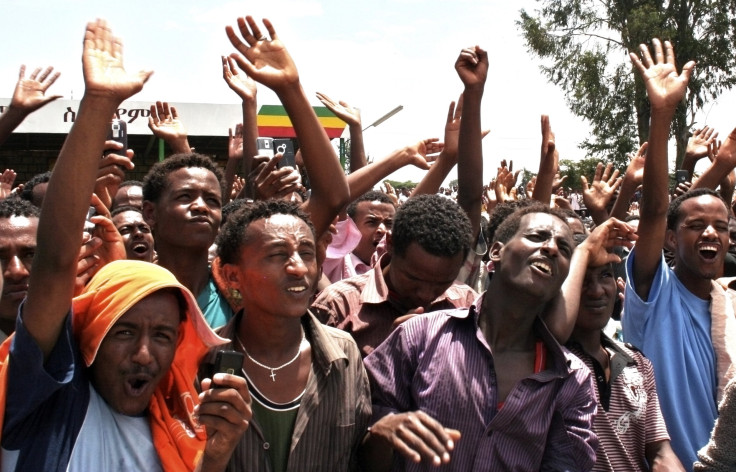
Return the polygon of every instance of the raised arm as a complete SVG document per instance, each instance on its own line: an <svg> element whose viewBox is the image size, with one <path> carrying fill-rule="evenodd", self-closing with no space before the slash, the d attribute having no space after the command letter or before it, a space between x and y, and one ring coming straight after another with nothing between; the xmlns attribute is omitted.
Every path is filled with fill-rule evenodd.
<svg viewBox="0 0 736 472"><path fill-rule="evenodd" d="M242 100L242 150L239 162L236 155L232 156L229 154L225 175L227 181L229 167L238 168L242 161L242 169L243 175L248 176L253 168L253 157L258 154L256 142L258 137L257 114L257 87L256 82L244 73L240 73L235 66L235 62L231 57L222 56L223 78L227 84ZM245 193L249 196L253 197L253 189L248 182Z"/></svg>
<svg viewBox="0 0 736 472"><path fill-rule="evenodd" d="M559 156L555 142L555 135L552 131L548 115L541 115L541 129L542 137L540 163L532 198L546 205L550 204L555 176L558 171L558 166Z"/></svg>
<svg viewBox="0 0 736 472"><path fill-rule="evenodd" d="M362 124L360 112L358 108L352 107L343 101L336 102L323 93L317 92L317 98L338 117L344 121L349 126L350 138L350 172L351 174L367 165L367 161L364 146Z"/></svg>
<svg viewBox="0 0 736 472"><path fill-rule="evenodd" d="M628 166L625 173L619 189L619 194L609 216L622 220L626 218L629 209L630 201L637 189L643 183L644 167L648 144L646 141L640 147L636 154L631 156L631 161Z"/></svg>
<svg viewBox="0 0 736 472"><path fill-rule="evenodd" d="M660 262L666 228L666 215L669 203L668 183L669 185L667 147L671 122L678 105L684 97L692 70L695 64L691 61L684 65L681 75L677 73L673 48L667 40L664 44L664 49L659 39L653 39L654 51L654 59L646 45L641 45L641 58L630 52L631 59L645 84L651 108L651 117L647 156L644 168L643 187L640 208L640 222L638 232L641 236L637 242L633 264L634 286L637 293L645 301L648 297L650 288Z"/></svg>
<svg viewBox="0 0 736 472"><path fill-rule="evenodd" d="M456 107L455 102L451 102L449 108L446 120L444 135L444 145L439 155L429 170L413 190L411 196L415 196L425 194L433 194L437 193L442 183L449 174L453 167L457 164L458 154L458 144L463 98L461 94Z"/></svg>
<svg viewBox="0 0 736 472"><path fill-rule="evenodd" d="M571 259L569 273L562 286L560 295L551 302L550 308L546 311L544 319L550 331L561 344L567 342L574 328L579 309L581 293L587 267L596 267L606 264L620 262L620 257L609 251L615 246L624 246L631 248L638 237L634 228L627 224L613 218L609 218L595 229L575 250Z"/></svg>
<svg viewBox="0 0 736 472"><path fill-rule="evenodd" d="M77 269L77 259L82 241L82 231L96 177L110 118L121 102L141 90L152 72L127 73L123 67L122 42L112 34L104 19L87 24L82 58L85 88L77 117L61 150L49 184L38 227L37 249L32 268L27 298L23 313L24 322L29 332L36 340L45 356L49 355L57 340L71 305Z"/></svg>
<svg viewBox="0 0 736 472"><path fill-rule="evenodd" d="M53 67L49 67L41 73L40 67L35 69L29 78L25 78L26 65L21 65L18 80L9 106L0 117L0 146L22 122L28 115L47 104L61 97L61 95L45 95L46 90L59 78L60 72L53 73Z"/></svg>
<svg viewBox="0 0 736 472"><path fill-rule="evenodd" d="M227 35L233 45L240 53L231 56L246 73L255 80L272 89L280 99L290 118L301 146L301 152L312 189L311 196L305 204L318 235L327 230L331 222L344 205L348 203L350 196L348 186L337 156L328 138L308 100L301 85L298 72L294 63L269 20L264 18L263 22L271 39L263 35L251 16L237 19L238 26L244 42L238 37L232 27L226 27Z"/></svg>
<svg viewBox="0 0 736 472"><path fill-rule="evenodd" d="M356 199L371 189L384 178L397 170L409 165L413 165L424 170L430 169L429 163L436 158L436 153L441 151L443 147L436 138L430 138L394 151L386 157L365 166L348 175L347 180L350 190L351 200Z"/></svg>
<svg viewBox="0 0 736 472"><path fill-rule="evenodd" d="M462 113L458 145L458 192L457 201L469 217L471 223L472 239L475 243L480 231L483 185L483 164L481 118L481 103L488 71L489 64L487 52L477 46L462 50L455 64L456 71L464 85Z"/></svg>
<svg viewBox="0 0 736 472"><path fill-rule="evenodd" d="M728 177L736 165L736 129L729 134L729 135L720 147L712 143L709 145L713 150L715 155L712 163L710 167L704 171L700 178L693 182L691 189L700 188L709 188L714 189L720 184L724 184L729 185Z"/></svg>

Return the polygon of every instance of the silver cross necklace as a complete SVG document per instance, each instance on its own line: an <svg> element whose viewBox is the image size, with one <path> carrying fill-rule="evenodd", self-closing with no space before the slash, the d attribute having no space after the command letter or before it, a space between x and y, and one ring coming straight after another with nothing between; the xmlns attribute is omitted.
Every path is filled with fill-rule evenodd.
<svg viewBox="0 0 736 472"><path fill-rule="evenodd" d="M306 342L304 330L302 328L302 337L297 351L295 355L292 359L285 363L280 366L274 367L268 366L258 361L251 356L246 349L243 344L238 335L235 336L240 348L241 348L246 356L255 364L260 367L265 369L270 370L270 376L273 382L275 382L276 376L275 372L279 370L288 366L296 361L299 357L304 347L305 342Z"/></svg>

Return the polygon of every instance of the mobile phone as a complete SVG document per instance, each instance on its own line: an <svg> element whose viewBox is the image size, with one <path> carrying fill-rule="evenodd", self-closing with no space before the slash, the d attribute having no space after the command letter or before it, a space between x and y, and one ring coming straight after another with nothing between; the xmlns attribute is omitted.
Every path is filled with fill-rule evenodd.
<svg viewBox="0 0 736 472"><path fill-rule="evenodd" d="M273 144L275 153L281 153L284 155L281 159L277 164L277 168L286 167L295 167L295 154L294 147L293 143L291 139L285 138L287 139L274 139Z"/></svg>
<svg viewBox="0 0 736 472"><path fill-rule="evenodd" d="M125 121L117 119L113 119L110 124L108 131L107 140L112 140L122 144L123 145L122 150L118 151L110 150L105 150L104 153L105 156L111 153L116 152L120 152L124 155L126 150L128 149L128 143L127 124Z"/></svg>
<svg viewBox="0 0 736 472"><path fill-rule="evenodd" d="M213 373L213 375L217 373L225 373L238 376L243 377L242 369L244 358L243 354L237 351L218 351L216 355Z"/></svg>
<svg viewBox="0 0 736 472"><path fill-rule="evenodd" d="M689 179L689 172L686 170L682 170L682 169L676 171L676 180L677 184L683 183L688 181Z"/></svg>
<svg viewBox="0 0 736 472"><path fill-rule="evenodd" d="M270 157L270 158L274 156L274 142L273 138L257 138L257 145L258 155L264 155Z"/></svg>
<svg viewBox="0 0 736 472"><path fill-rule="evenodd" d="M90 219L97 214L94 206L90 206L88 209L87 216L85 220L84 227L84 231L90 234L93 234L96 225Z"/></svg>

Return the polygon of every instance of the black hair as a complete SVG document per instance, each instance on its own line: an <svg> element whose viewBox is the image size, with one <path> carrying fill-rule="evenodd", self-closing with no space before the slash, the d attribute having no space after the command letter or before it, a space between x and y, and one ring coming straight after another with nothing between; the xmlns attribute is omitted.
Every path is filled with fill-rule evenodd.
<svg viewBox="0 0 736 472"><path fill-rule="evenodd" d="M224 226L230 216L239 210L249 205L254 203L254 200L239 198L232 200L222 207L221 213L222 215L221 226Z"/></svg>
<svg viewBox="0 0 736 472"><path fill-rule="evenodd" d="M394 203L388 195L383 192L374 190L370 190L351 202L346 209L347 215L354 219L358 204L365 201L371 202L376 201L383 203L391 204L394 207Z"/></svg>
<svg viewBox="0 0 736 472"><path fill-rule="evenodd" d="M23 189L20 195L22 199L33 203L33 189L36 185L49 182L52 173L50 170L45 172L34 176L24 184Z"/></svg>
<svg viewBox="0 0 736 472"><path fill-rule="evenodd" d="M391 238L393 253L402 257L411 243L416 242L420 247L431 255L443 257L452 257L462 252L464 258L469 253L471 242L471 228L469 219L460 206L453 201L439 195L434 194L416 196L408 199L397 211L394 220Z"/></svg>
<svg viewBox="0 0 736 472"><path fill-rule="evenodd" d="M269 218L274 215L282 214L294 216L304 221L309 227L316 242L316 236L314 227L307 214L296 203L279 200L256 201L251 205L247 205L231 214L226 223L221 229L217 239L217 252L222 264L232 264L237 262L242 247L248 243L247 230L250 223L257 220Z"/></svg>
<svg viewBox="0 0 736 472"><path fill-rule="evenodd" d="M698 189L691 190L676 198L669 205L667 213L667 230L675 230L678 222L682 216L680 210L682 203L688 199L708 195L712 196L723 202L728 211L728 207L719 194L713 190L708 188L696 188Z"/></svg>
<svg viewBox="0 0 736 472"><path fill-rule="evenodd" d="M167 178L169 174L182 168L203 168L212 172L216 177L220 185L222 196L226 195L224 185L224 181L222 172L208 156L196 153L179 153L153 165L145 177L143 183L143 200L148 201L157 202L168 184Z"/></svg>
<svg viewBox="0 0 736 472"><path fill-rule="evenodd" d="M516 211L522 208L533 207L546 207L540 202L533 199L525 199L499 203L491 212L488 224L484 233L484 238L489 244L494 242L495 233L501 224L505 220Z"/></svg>
<svg viewBox="0 0 736 472"><path fill-rule="evenodd" d="M40 217L40 209L27 200L16 198L7 198L0 201L0 218L23 217L31 218L33 217L37 218Z"/></svg>

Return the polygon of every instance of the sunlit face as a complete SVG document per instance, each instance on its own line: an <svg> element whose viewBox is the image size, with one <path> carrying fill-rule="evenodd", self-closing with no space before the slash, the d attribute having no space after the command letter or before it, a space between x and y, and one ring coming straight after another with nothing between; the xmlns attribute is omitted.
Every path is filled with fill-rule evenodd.
<svg viewBox="0 0 736 472"><path fill-rule="evenodd" d="M712 279L718 276L723 267L725 255L729 246L728 215L725 204L719 199L711 195L702 195L683 201L680 207L680 216L675 229L667 231L668 243L675 251L675 271L681 281L700 279Z"/></svg>
<svg viewBox="0 0 736 472"><path fill-rule="evenodd" d="M452 285L460 270L464 261L464 255L462 251L451 257L447 257L432 255L415 242L411 242L403 255L394 254L389 243L389 251L392 251L388 272L387 283L392 292L399 298L398 302L407 310L421 307L426 308Z"/></svg>
<svg viewBox="0 0 736 472"><path fill-rule="evenodd" d="M149 225L145 222L141 213L136 211L124 211L115 215L112 220L122 237L126 248L127 259L149 262L153 262L154 242L153 237Z"/></svg>
<svg viewBox="0 0 736 472"><path fill-rule="evenodd" d="M580 305L575 328L586 331L600 331L606 326L612 313L617 294L617 287L614 273L611 264L587 268L581 294Z"/></svg>
<svg viewBox="0 0 736 472"><path fill-rule="evenodd" d="M37 244L37 232L39 218L33 217L13 216L9 218L0 218L0 264L2 268L3 278L2 296L0 300L0 318L11 322L16 319L18 307L27 294L31 268Z"/></svg>
<svg viewBox="0 0 736 472"><path fill-rule="evenodd" d="M96 390L112 409L124 415L137 416L145 412L152 396L159 383L167 373L173 361L178 339L180 320L180 304L175 294L167 290L162 290L149 295L131 307L111 328L101 343L95 360L90 367L91 381Z"/></svg>
<svg viewBox="0 0 736 472"><path fill-rule="evenodd" d="M247 227L245 241L240 250L237 264L225 264L224 268L229 284L241 292L245 313L254 315L297 318L303 316L308 308L317 283L319 272L315 239L311 229L302 219L292 215L277 214L270 217L251 222Z"/></svg>
<svg viewBox="0 0 736 472"><path fill-rule="evenodd" d="M396 209L392 204L375 201L364 201L357 204L355 214L353 219L361 234L361 239L359 243L353 251L354 254L361 259L364 263L369 264L372 256L384 235L391 230Z"/></svg>
<svg viewBox="0 0 736 472"><path fill-rule="evenodd" d="M166 187L157 202L144 201L144 217L154 232L156 244L164 244L168 246L208 249L214 241L220 227L222 201L220 185L214 173L209 170L199 167L179 168L168 174Z"/></svg>
<svg viewBox="0 0 736 472"><path fill-rule="evenodd" d="M545 303L555 297L569 272L570 261L574 248L572 232L566 222L553 215L545 213L530 213L522 216L517 233L505 244L498 242L493 245L491 254L497 269L494 277L500 277L501 281L514 289L519 289L540 298L540 303Z"/></svg>

